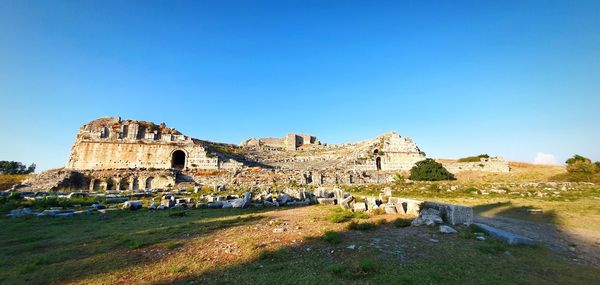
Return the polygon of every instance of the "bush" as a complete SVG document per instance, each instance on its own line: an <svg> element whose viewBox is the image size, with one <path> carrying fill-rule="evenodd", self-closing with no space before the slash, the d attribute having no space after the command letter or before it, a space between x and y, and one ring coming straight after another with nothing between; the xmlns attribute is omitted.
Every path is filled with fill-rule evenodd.
<svg viewBox="0 0 600 285"><path fill-rule="evenodd" d="M566 159L567 169L568 173L578 173L591 174L600 172L600 162L593 163L590 159L577 154L567 160Z"/></svg>
<svg viewBox="0 0 600 285"><path fill-rule="evenodd" d="M335 208L327 215L326 220L327 220L334 223L342 223L351 220L354 216L352 212L339 208Z"/></svg>
<svg viewBox="0 0 600 285"><path fill-rule="evenodd" d="M447 171L443 166L443 165L437 162L432 159L428 159L421 161L417 162L414 167L411 168L410 173L409 179L419 181L431 181L450 180L454 180L454 175Z"/></svg>
<svg viewBox="0 0 600 285"><path fill-rule="evenodd" d="M385 210L382 208L377 208L372 210L371 209L371 214L375 216L377 215L381 215L385 214Z"/></svg>
<svg viewBox="0 0 600 285"><path fill-rule="evenodd" d="M489 158L489 155L485 154L481 154L477 156L473 156L461 158L457 161L459 162L480 162L481 160L481 158Z"/></svg>
<svg viewBox="0 0 600 285"><path fill-rule="evenodd" d="M337 244L341 243L341 237L339 233L331 231L326 231L323 236L323 240L331 244Z"/></svg>
<svg viewBox="0 0 600 285"><path fill-rule="evenodd" d="M395 227L402 228L411 226L411 224L412 220L410 219L397 218L393 223Z"/></svg>
<svg viewBox="0 0 600 285"><path fill-rule="evenodd" d="M372 223L366 222L362 223L354 222L350 222L352 223L348 224L348 229L351 230L357 230L362 231L371 230L377 227L376 226L376 225Z"/></svg>
<svg viewBox="0 0 600 285"><path fill-rule="evenodd" d="M577 154L576 154L572 157L566 160L566 162L565 162L567 165L576 163L577 162L591 163L591 161L590 159Z"/></svg>
<svg viewBox="0 0 600 285"><path fill-rule="evenodd" d="M21 163L22 162L10 161L0 161L0 174L29 174L34 172L35 171L36 165L32 164L28 167Z"/></svg>

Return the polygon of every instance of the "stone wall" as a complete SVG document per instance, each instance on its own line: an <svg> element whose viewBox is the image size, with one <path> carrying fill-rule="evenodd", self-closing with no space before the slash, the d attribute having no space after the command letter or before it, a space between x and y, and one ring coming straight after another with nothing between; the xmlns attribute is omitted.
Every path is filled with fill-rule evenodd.
<svg viewBox="0 0 600 285"><path fill-rule="evenodd" d="M510 172L510 168L508 162L501 157L493 157L489 158L483 158L478 162L468 162L446 161L440 161L443 165L449 172L453 173L457 173L467 171L493 172L498 173L506 173Z"/></svg>
<svg viewBox="0 0 600 285"><path fill-rule="evenodd" d="M66 168L76 170L128 169L145 168L165 169L176 168L173 162L176 154L181 154L182 160L177 162L177 167L195 169L217 169L221 166L218 156L208 154L204 147L198 142L163 124L157 125L150 122L129 120L123 121L118 117L111 118L101 118L93 121L81 127L71 150Z"/></svg>
<svg viewBox="0 0 600 285"><path fill-rule="evenodd" d="M69 169L81 170L90 169L116 169L139 168L145 168L168 169L172 167L172 156L175 151L183 151L185 154L185 167L195 169L219 169L219 162L217 157L208 157L206 152L203 147L193 144L184 145L153 143L152 144L123 142L113 142L83 141L77 143L73 146L69 160L66 167Z"/></svg>

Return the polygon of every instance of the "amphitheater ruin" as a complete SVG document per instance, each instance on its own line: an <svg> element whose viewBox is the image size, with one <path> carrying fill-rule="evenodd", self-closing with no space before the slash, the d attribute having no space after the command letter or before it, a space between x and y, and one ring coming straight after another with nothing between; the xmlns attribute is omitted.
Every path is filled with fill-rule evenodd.
<svg viewBox="0 0 600 285"><path fill-rule="evenodd" d="M37 181L56 181L49 185L45 183L30 183L33 188L42 187L53 190L63 189L96 191L101 190L133 190L161 188L171 188L177 185L189 185L219 187L267 188L276 185L327 185L380 183L391 181L396 173L409 171L417 161L425 160L426 156L412 139L390 132L365 141L340 144L324 144L313 135L291 133L279 138L249 138L238 145L212 142L193 138L163 124L158 125L151 122L134 120L123 120L119 117L107 117L94 120L81 127L73 144L65 169L41 174L36 177ZM450 172L470 171L509 172L508 162L500 157L483 159L479 162L459 163L455 161L441 161Z"/></svg>

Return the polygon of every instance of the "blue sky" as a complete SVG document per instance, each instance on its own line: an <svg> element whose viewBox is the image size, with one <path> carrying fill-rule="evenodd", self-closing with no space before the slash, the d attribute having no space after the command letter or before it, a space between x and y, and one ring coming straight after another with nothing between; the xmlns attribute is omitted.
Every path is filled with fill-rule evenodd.
<svg viewBox="0 0 600 285"><path fill-rule="evenodd" d="M366 139L391 130L414 139L429 157L452 158L483 153L532 162L538 153L552 154L559 163L576 152L600 161L600 1L192 1L32 1L0 0L0 159L37 163L40 169L63 166L79 126L97 117L110 116L164 122L194 137L237 144L248 137L281 136L291 131L316 134L322 142L335 143Z"/></svg>

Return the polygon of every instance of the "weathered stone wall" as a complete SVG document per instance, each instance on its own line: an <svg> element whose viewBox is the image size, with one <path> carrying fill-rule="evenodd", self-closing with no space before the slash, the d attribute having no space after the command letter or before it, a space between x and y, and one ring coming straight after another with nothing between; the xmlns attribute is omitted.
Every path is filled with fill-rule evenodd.
<svg viewBox="0 0 600 285"><path fill-rule="evenodd" d="M94 171L84 171L80 173L86 178L81 190L89 190L90 192L94 192L106 190L127 190L134 191L138 190L167 189L176 186L176 175L174 172L167 170L131 170L125 171L103 170L96 170Z"/></svg>
<svg viewBox="0 0 600 285"><path fill-rule="evenodd" d="M440 161L443 165L449 172L453 173L457 173L465 171L495 172L500 173L506 173L510 172L510 168L508 162L501 157L492 157L490 158L481 158L481 161L477 162L467 162L445 161Z"/></svg>
<svg viewBox="0 0 600 285"><path fill-rule="evenodd" d="M149 122L137 121L122 121L117 117L115 118L101 118L82 126L73 145L66 168L76 170L126 169L145 168L168 169L173 167L173 158L176 151L184 152L183 168L200 169L219 169L219 157L208 155L204 147L190 138L183 135L174 129L168 128L164 124L158 125Z"/></svg>
<svg viewBox="0 0 600 285"><path fill-rule="evenodd" d="M172 155L174 151L181 150L185 152L186 156L186 167L190 168L205 169L218 169L218 158L207 157L206 153L202 147L193 145L153 144L118 142L79 142L73 146L69 160L67 164L68 169L82 170L89 169L115 169L138 168L146 168L167 169L171 168Z"/></svg>

